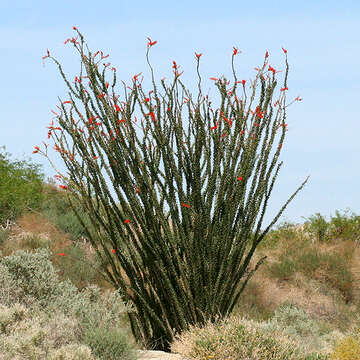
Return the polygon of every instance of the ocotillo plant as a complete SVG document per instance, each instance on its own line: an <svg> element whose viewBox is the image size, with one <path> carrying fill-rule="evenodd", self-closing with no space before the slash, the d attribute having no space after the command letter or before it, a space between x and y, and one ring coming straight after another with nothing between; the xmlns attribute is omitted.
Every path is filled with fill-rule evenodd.
<svg viewBox="0 0 360 360"><path fill-rule="evenodd" d="M146 57L149 65L153 88L148 93L143 90L140 74L133 76L131 88L123 84L124 93L122 102L117 87L116 68L102 61L109 56L98 51L91 53L82 34L74 27L78 37L64 41L73 45L80 55L81 65L80 72L73 82L67 78L60 63L48 53L44 58L50 58L56 63L69 91L67 100L59 100L59 112L55 113L58 124L50 124L48 136L55 140L55 150L61 155L69 175L56 174L64 181L60 186L88 212L95 230L87 229L87 235L100 261L102 275L119 290L124 300L132 304L136 311L128 314L134 337L145 346L168 351L172 338L192 324L203 324L208 320L214 321L230 314L250 278L265 258L260 259L251 271L249 263L257 246L307 180L292 194L266 229L261 228L267 205L280 169L279 157L286 134L286 98L288 70L287 51L283 49L286 56L286 68L283 86L277 94L278 99L273 103L277 82L275 69L269 65L267 51L263 66L257 70L256 78L248 89L245 80L238 80L233 62L239 51L234 47L232 58L233 84L225 78L212 78L219 92L220 108L213 110L208 96L202 94L199 67L201 54L195 53L199 93L195 101L180 79L179 65L173 61L174 78L169 85L161 80L161 90L156 86L154 72L149 59L149 51L157 42L148 38ZM144 137L141 142L135 133L138 117L141 121ZM45 149L35 148L34 152L39 152L48 157L48 143ZM188 133L184 131L182 121L185 117L189 120ZM165 216L164 203L170 208ZM255 102L259 83L259 100ZM194 143L190 142L190 132L194 137ZM160 169L161 159L165 171ZM170 229L169 216L173 224Z"/></svg>

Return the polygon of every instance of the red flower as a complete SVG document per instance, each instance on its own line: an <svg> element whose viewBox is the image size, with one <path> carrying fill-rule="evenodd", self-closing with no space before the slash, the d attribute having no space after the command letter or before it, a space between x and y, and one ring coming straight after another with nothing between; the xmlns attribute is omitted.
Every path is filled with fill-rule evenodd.
<svg viewBox="0 0 360 360"><path fill-rule="evenodd" d="M109 57L109 54L105 56L104 57L103 52L101 52L101 59L104 59Z"/></svg>
<svg viewBox="0 0 360 360"><path fill-rule="evenodd" d="M64 185L59 185L60 188L64 190L68 189L68 186Z"/></svg>
<svg viewBox="0 0 360 360"><path fill-rule="evenodd" d="M33 147L36 149L31 153L39 153L37 152L41 149L37 146Z"/></svg>
<svg viewBox="0 0 360 360"><path fill-rule="evenodd" d="M116 112L120 111L120 107L119 106L115 104L115 106L114 104L115 110Z"/></svg>
<svg viewBox="0 0 360 360"><path fill-rule="evenodd" d="M283 87L285 88L281 88L280 91L283 91L288 90L288 87Z"/></svg>
<svg viewBox="0 0 360 360"><path fill-rule="evenodd" d="M190 205L183 203L180 204L185 207L190 208Z"/></svg>
<svg viewBox="0 0 360 360"><path fill-rule="evenodd" d="M113 251L111 252L115 254L116 252L116 250L115 249L110 250Z"/></svg>
<svg viewBox="0 0 360 360"><path fill-rule="evenodd" d="M65 101L61 104L71 104L71 101Z"/></svg>
<svg viewBox="0 0 360 360"><path fill-rule="evenodd" d="M143 73L141 73L134 75L133 78L134 81L137 81L137 77L141 75Z"/></svg>
<svg viewBox="0 0 360 360"><path fill-rule="evenodd" d="M218 78L212 77L211 76L210 80L214 80L215 81L220 80Z"/></svg>
<svg viewBox="0 0 360 360"><path fill-rule="evenodd" d="M241 130L240 133L240 135L243 135L245 133L244 130Z"/></svg>
<svg viewBox="0 0 360 360"><path fill-rule="evenodd" d="M75 80L75 82L77 82L81 83L81 79L79 79L76 75Z"/></svg>
<svg viewBox="0 0 360 360"><path fill-rule="evenodd" d="M79 41L78 43L74 37L73 38L69 39L71 38L65 39L67 40L63 43L66 44L69 42L71 42L75 44L79 44Z"/></svg>
<svg viewBox="0 0 360 360"><path fill-rule="evenodd" d="M276 71L273 67L272 67L269 65L268 71L272 71L275 75Z"/></svg>
<svg viewBox="0 0 360 360"><path fill-rule="evenodd" d="M106 90L109 86L109 83L107 81L105 84Z"/></svg>
<svg viewBox="0 0 360 360"><path fill-rule="evenodd" d="M127 219L123 222L126 223L130 223L131 222L130 219Z"/></svg>
<svg viewBox="0 0 360 360"><path fill-rule="evenodd" d="M151 116L152 120L155 121L155 116L154 112L150 112L147 114L144 115L147 116Z"/></svg>
<svg viewBox="0 0 360 360"><path fill-rule="evenodd" d="M257 106L256 109L257 116L261 119L263 118L263 114L266 112L261 112L259 108L259 106Z"/></svg>
<svg viewBox="0 0 360 360"><path fill-rule="evenodd" d="M77 30L77 27L75 26L73 26L73 30Z"/></svg>
<svg viewBox="0 0 360 360"><path fill-rule="evenodd" d="M268 51L266 51L265 56L265 58L268 58L269 55Z"/></svg>
<svg viewBox="0 0 360 360"><path fill-rule="evenodd" d="M275 107L279 104L279 100L278 100L274 103L274 107Z"/></svg>
<svg viewBox="0 0 360 360"><path fill-rule="evenodd" d="M301 99L299 96L295 98L295 101L302 101L302 97Z"/></svg>
<svg viewBox="0 0 360 360"><path fill-rule="evenodd" d="M239 50L235 47L233 47L233 55L237 55L235 54L241 53L241 51L239 52Z"/></svg>
<svg viewBox="0 0 360 360"><path fill-rule="evenodd" d="M42 59L44 59L48 57L50 57L50 53L48 49L47 50L47 55L42 57Z"/></svg>
<svg viewBox="0 0 360 360"><path fill-rule="evenodd" d="M202 55L202 53L199 53L199 54L195 52L196 58L199 59L200 59L200 58Z"/></svg>
<svg viewBox="0 0 360 360"><path fill-rule="evenodd" d="M147 38L149 41L147 45L149 46L147 47L150 47L156 44L158 42L156 41L152 41L148 36Z"/></svg>
<svg viewBox="0 0 360 360"><path fill-rule="evenodd" d="M239 176L237 179L240 181L243 180L243 177Z"/></svg>
<svg viewBox="0 0 360 360"><path fill-rule="evenodd" d="M98 98L102 98L106 95L103 93L99 95L98 94Z"/></svg>
<svg viewBox="0 0 360 360"><path fill-rule="evenodd" d="M58 253L55 255L64 256L65 256L65 253Z"/></svg>
<svg viewBox="0 0 360 360"><path fill-rule="evenodd" d="M210 130L213 130L217 128L219 121L218 121L215 126L211 127Z"/></svg>
<svg viewBox="0 0 360 360"><path fill-rule="evenodd" d="M286 54L287 52L287 50L282 47L283 52Z"/></svg>
<svg viewBox="0 0 360 360"><path fill-rule="evenodd" d="M150 98L144 98L146 99L143 101L148 102L150 101Z"/></svg>
<svg viewBox="0 0 360 360"><path fill-rule="evenodd" d="M243 80L241 81L244 86L246 82L246 81L247 80Z"/></svg>

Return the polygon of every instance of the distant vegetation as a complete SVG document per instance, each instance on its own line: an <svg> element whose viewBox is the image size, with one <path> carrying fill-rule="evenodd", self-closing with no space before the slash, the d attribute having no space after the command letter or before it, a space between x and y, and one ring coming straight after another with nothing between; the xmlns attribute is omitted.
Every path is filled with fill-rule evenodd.
<svg viewBox="0 0 360 360"><path fill-rule="evenodd" d="M39 207L43 199L42 192L42 186L44 179L44 175L41 171L41 167L28 161L15 161L10 159L10 154L6 152L4 146L0 150L0 177L1 181L0 186L0 224L6 222L4 221L14 219L22 213L26 209L30 207L35 209Z"/></svg>

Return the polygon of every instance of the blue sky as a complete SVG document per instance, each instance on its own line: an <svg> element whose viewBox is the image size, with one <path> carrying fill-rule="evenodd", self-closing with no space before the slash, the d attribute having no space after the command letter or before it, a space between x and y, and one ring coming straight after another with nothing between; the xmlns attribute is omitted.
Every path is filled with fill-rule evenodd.
<svg viewBox="0 0 360 360"><path fill-rule="evenodd" d="M208 77L230 76L232 47L237 46L242 52L236 59L236 70L239 77L250 80L255 76L254 66L262 65L266 49L270 54L269 63L276 68L284 69L284 55L280 47L287 48L290 68L287 100L300 96L304 98L287 109L288 134L281 158L284 162L265 219L265 225L272 219L281 206L309 174L309 182L288 207L281 219L301 223L304 218L319 212L326 216L347 208L360 215L359 179L360 175L359 152L359 112L360 78L358 69L360 52L358 39L360 8L358 1L262 1L253 2L231 1L224 2L198 1L167 2L163 1L144 2L114 1L97 2L87 1L0 1L1 70L0 105L0 146L4 145L15 159L31 158L37 163L41 163L47 176L55 175L46 159L32 154L33 147L46 139L46 127L52 118L51 109L55 108L58 96L66 98L66 87L55 66L51 61L43 63L42 59L47 49L62 63L67 74L77 74L79 62L71 46L64 45L64 39L74 36L72 26L77 26L84 35L91 49L110 53L112 64L118 68L118 78L130 83L132 75L142 72L148 80L150 76L145 59L147 36L159 42L152 50L151 59L157 80L171 76L172 61L176 60L184 71L183 80L190 90L196 90L194 52L202 52L201 72L205 85L202 90L215 100L216 89ZM51 158L61 167L54 151Z"/></svg>

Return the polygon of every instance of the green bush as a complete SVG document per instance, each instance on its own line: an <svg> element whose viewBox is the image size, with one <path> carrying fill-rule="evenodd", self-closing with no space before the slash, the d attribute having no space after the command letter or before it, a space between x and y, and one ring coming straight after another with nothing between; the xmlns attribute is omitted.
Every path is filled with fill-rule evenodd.
<svg viewBox="0 0 360 360"><path fill-rule="evenodd" d="M306 222L305 223L305 229L315 236L315 237L319 242L328 241L329 239L329 229L330 225L326 220L320 213L316 213L315 215L308 217L308 221Z"/></svg>
<svg viewBox="0 0 360 360"><path fill-rule="evenodd" d="M13 220L29 207L38 209L43 199L42 190L42 186L44 175L40 170L41 166L33 164L29 161L11 161L9 158L9 153L4 152L5 148L0 148L0 224L6 222L6 220Z"/></svg>
<svg viewBox="0 0 360 360"><path fill-rule="evenodd" d="M91 348L93 353L101 359L106 360L131 360L136 358L135 353L134 354L128 344L127 335L122 331L116 328L110 329L101 327L97 328L88 330L84 338L84 342Z"/></svg>
<svg viewBox="0 0 360 360"><path fill-rule="evenodd" d="M329 241L335 239L349 240L356 241L360 241L360 216L357 216L354 212L349 215L350 209L345 209L342 214L337 209L335 212L335 216L330 216L330 220L328 223L326 220L320 213L316 213L316 214L308 218L305 224L305 229L311 233L318 241Z"/></svg>
<svg viewBox="0 0 360 360"><path fill-rule="evenodd" d="M343 215L340 214L340 211L336 210L335 216L331 216L330 226L330 230L332 237L336 238L340 238L344 240L348 240L359 241L360 239L360 217L353 213L348 216L350 209L345 210Z"/></svg>

